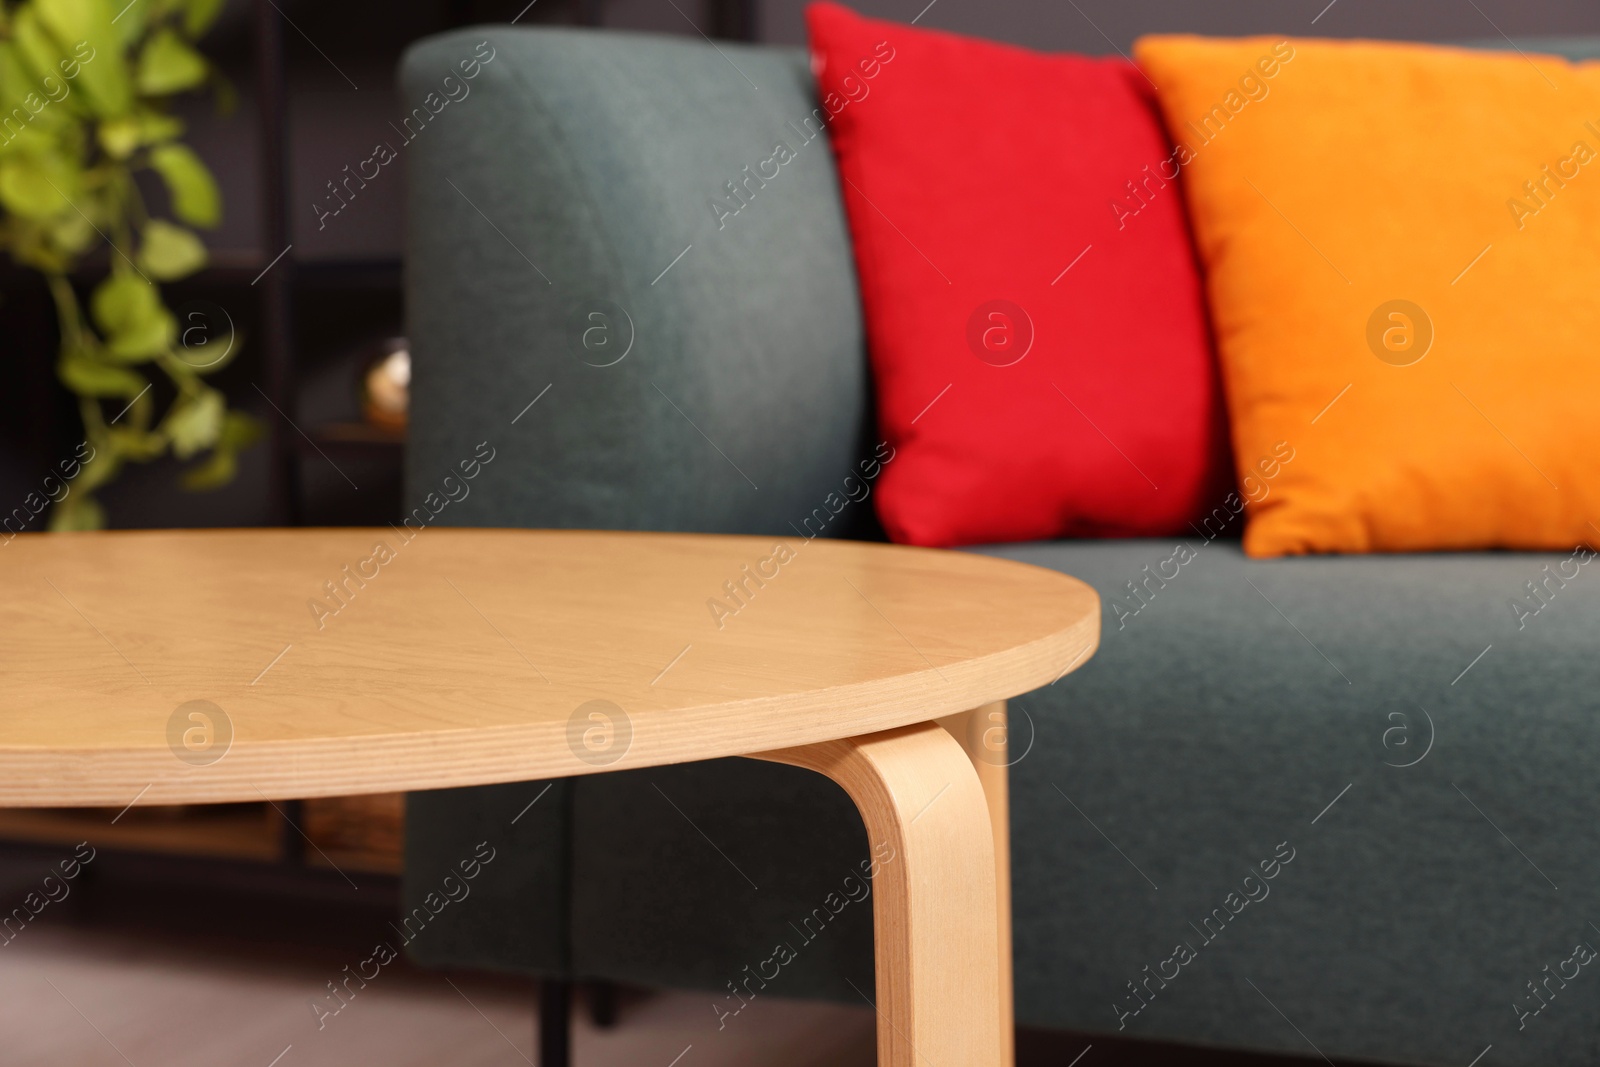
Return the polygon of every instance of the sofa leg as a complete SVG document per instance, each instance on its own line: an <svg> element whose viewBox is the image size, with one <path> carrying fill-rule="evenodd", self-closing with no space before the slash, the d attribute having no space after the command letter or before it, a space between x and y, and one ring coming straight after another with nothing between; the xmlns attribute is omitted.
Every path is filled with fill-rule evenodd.
<svg viewBox="0 0 1600 1067"><path fill-rule="evenodd" d="M570 1067L570 1043L572 986L570 981L551 979L540 982L538 1005L539 1061L540 1067Z"/></svg>
<svg viewBox="0 0 1600 1067"><path fill-rule="evenodd" d="M858 738L836 740L752 757L804 767L826 775L846 789L863 817L876 867L873 882L878 1063L883 1067L921 1067L925 1064L997 1067L1005 1062L1002 1011L994 837L988 801L972 760L946 729L932 722Z"/></svg>
<svg viewBox="0 0 1600 1067"><path fill-rule="evenodd" d="M1011 760L1006 702L999 701L953 716L937 720L962 746L971 760L985 793L994 841L996 860L996 889L999 923L999 957L1003 1054L1002 1067L1013 1067L1015 1060L1015 1037L1013 1023L1013 978L1012 907L1010 876L1008 768Z"/></svg>

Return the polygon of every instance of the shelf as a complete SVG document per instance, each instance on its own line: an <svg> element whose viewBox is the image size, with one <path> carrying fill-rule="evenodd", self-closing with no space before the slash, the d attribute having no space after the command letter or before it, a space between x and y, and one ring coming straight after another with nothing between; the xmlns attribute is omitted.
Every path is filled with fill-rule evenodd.
<svg viewBox="0 0 1600 1067"><path fill-rule="evenodd" d="M324 424L311 430L309 437L296 437L302 454L323 452L374 458L391 458L398 459L406 442L405 434L392 432L361 422L341 422Z"/></svg>
<svg viewBox="0 0 1600 1067"><path fill-rule="evenodd" d="M268 862L280 858L280 820L267 804L133 808L121 814L109 809L0 809L0 839L68 847L85 840L97 848Z"/></svg>
<svg viewBox="0 0 1600 1067"><path fill-rule="evenodd" d="M113 809L0 809L0 841L71 848L80 842L118 851L270 863L283 861L286 836L298 833L286 827L279 812L267 803L133 807L119 813ZM308 842L303 858L305 866L398 875L402 865L404 805L403 794L378 794L369 796L321 798L302 802L298 820Z"/></svg>
<svg viewBox="0 0 1600 1067"><path fill-rule="evenodd" d="M303 802L303 830L316 847L306 849L305 865L391 874L401 874L404 831L404 794L390 793L308 800Z"/></svg>
<svg viewBox="0 0 1600 1067"><path fill-rule="evenodd" d="M395 447L403 446L406 440L406 433L392 431L364 422L340 422L326 424L317 428L314 434L315 439L325 443L376 445Z"/></svg>
<svg viewBox="0 0 1600 1067"><path fill-rule="evenodd" d="M321 260L297 261L294 266L296 285L324 288L358 288L399 289L402 284L403 272L401 260L392 259L348 260Z"/></svg>

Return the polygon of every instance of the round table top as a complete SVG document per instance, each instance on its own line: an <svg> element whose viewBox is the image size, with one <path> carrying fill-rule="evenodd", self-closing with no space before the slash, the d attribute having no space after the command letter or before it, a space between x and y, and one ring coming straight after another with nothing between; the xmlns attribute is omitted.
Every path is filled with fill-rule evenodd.
<svg viewBox="0 0 1600 1067"><path fill-rule="evenodd" d="M377 528L24 534L0 547L0 806L113 805L281 799L530 780L774 750L927 721L1047 685L1088 657L1098 644L1100 611L1093 589L1055 571L969 553L820 540L612 532Z"/></svg>

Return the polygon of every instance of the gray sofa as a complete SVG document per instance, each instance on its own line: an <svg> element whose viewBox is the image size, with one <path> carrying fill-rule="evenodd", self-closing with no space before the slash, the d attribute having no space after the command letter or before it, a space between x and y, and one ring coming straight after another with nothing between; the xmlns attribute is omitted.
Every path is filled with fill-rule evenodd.
<svg viewBox="0 0 1600 1067"><path fill-rule="evenodd" d="M1600 976L1571 975L1579 942L1600 943L1594 835L1600 792L1586 775L1600 749L1600 571L1579 553L1245 560L1226 509L1228 536L1151 541L1035 543L979 550L1069 572L1098 588L1107 606L1101 651L1073 675L1013 702L1011 789L1016 1012L1020 1024L1374 1062L1466 1065L1491 1044L1486 1064L1580 1065L1600 1060ZM402 65L402 99L419 104L465 59L493 55L408 145L408 310L415 363L408 500L486 440L498 451L469 496L433 521L460 525L624 528L811 535L877 538L869 499L817 511L876 444L850 245L828 146L819 138L721 229L707 201L817 107L802 52L675 39L496 26L450 33L415 45ZM411 948L422 962L705 990L710 1004L867 851L862 825L842 791L805 771L742 760L411 796L408 804L407 890L419 896L474 842L491 838L506 858L469 907L447 910ZM870 911L848 908L768 992L854 1001L871 986ZM707 846L706 837L736 860L758 892Z"/></svg>

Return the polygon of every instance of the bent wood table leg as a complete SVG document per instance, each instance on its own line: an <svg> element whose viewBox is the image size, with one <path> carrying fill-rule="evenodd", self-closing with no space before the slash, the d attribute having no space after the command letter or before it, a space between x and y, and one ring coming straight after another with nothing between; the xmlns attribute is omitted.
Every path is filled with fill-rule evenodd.
<svg viewBox="0 0 1600 1067"><path fill-rule="evenodd" d="M972 761L947 730L932 722L872 735L759 754L753 757L807 768L829 776L848 792L862 815L878 868L873 880L879 1067L996 1067L1003 1062L1000 971L994 845L988 802Z"/></svg>
<svg viewBox="0 0 1600 1067"><path fill-rule="evenodd" d="M1013 1020L1012 904L1011 899L1008 776L1009 760L1007 702L997 701L966 712L936 720L962 745L972 762L986 796L993 835L996 863L996 891L998 907L1002 1067L1013 1067L1015 1060L1015 1038Z"/></svg>

